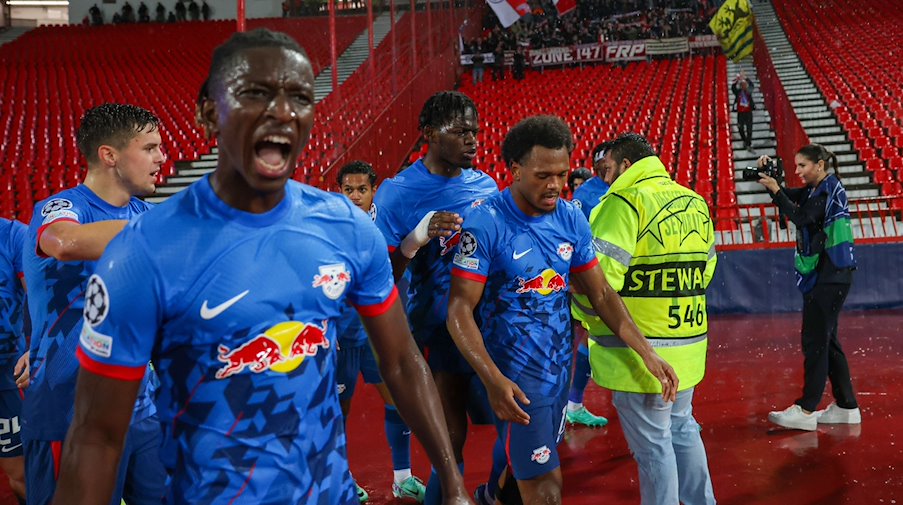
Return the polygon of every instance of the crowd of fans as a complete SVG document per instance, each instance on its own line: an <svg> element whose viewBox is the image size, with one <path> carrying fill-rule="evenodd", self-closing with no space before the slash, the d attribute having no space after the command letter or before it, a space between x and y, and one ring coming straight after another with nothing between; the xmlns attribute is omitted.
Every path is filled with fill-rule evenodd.
<svg viewBox="0 0 903 505"><path fill-rule="evenodd" d="M493 12L489 10L484 21L483 36L470 42L465 52L494 52L500 44L503 50L515 50L519 45L535 49L540 48L595 43L600 41L621 40L656 39L710 34L708 23L713 14L713 7L698 0L580 0L575 10L560 16L550 0L531 0L532 12L522 18L508 29L502 28Z"/></svg>
<svg viewBox="0 0 903 505"><path fill-rule="evenodd" d="M114 24L156 22L160 23L169 22L209 20L213 11L205 0L200 5L194 0L177 0L172 10L168 10L162 3L158 2L152 19L149 7L142 0L136 10L127 0L122 6L119 12L115 12L110 22ZM97 26L105 24L104 13L95 3L89 10L89 14L83 19L83 24Z"/></svg>

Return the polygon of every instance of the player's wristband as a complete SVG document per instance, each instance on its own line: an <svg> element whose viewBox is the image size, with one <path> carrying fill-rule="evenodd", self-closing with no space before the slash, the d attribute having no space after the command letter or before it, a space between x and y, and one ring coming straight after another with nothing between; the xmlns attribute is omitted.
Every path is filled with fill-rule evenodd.
<svg viewBox="0 0 903 505"><path fill-rule="evenodd" d="M430 211L425 215L418 224L403 240L400 245L400 249L403 255L409 259L413 259L419 249L430 241L429 232L429 227L430 221L436 211Z"/></svg>

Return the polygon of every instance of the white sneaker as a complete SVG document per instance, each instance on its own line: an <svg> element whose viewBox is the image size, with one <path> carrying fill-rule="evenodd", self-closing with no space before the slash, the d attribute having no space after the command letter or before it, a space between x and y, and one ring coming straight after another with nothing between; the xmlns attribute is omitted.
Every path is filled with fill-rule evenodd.
<svg viewBox="0 0 903 505"><path fill-rule="evenodd" d="M782 411L773 411L769 413L768 420L773 423L786 428L808 431L816 431L819 416L815 413L806 414L799 405L794 404Z"/></svg>
<svg viewBox="0 0 903 505"><path fill-rule="evenodd" d="M832 402L826 409L816 412L818 416L818 423L825 424L861 424L861 413L859 408L847 409L837 406L837 404Z"/></svg>

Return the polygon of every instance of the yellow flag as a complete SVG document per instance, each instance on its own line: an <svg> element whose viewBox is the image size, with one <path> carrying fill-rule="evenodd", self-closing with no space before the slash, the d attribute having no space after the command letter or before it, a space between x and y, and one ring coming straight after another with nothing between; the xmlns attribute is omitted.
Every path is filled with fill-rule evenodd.
<svg viewBox="0 0 903 505"><path fill-rule="evenodd" d="M726 55L734 61L739 61L752 54L754 35L753 25L754 19L748 0L726 0L709 23L710 28L717 37L723 48Z"/></svg>

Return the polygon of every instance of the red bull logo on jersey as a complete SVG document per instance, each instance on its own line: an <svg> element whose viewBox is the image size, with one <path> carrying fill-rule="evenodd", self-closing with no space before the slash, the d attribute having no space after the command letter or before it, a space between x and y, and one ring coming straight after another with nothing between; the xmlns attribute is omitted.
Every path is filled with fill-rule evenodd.
<svg viewBox="0 0 903 505"><path fill-rule="evenodd" d="M256 374L268 370L285 374L296 369L306 357L315 356L320 349L328 349L330 344L326 334L329 322L325 319L320 326L310 323L291 321L280 323L233 349L223 345L218 346L218 360L226 364L214 374L217 379L223 379L248 369Z"/></svg>
<svg viewBox="0 0 903 505"><path fill-rule="evenodd" d="M461 234L459 230L449 237L439 236L439 244L441 248L440 255L444 257L447 253L452 251L459 243L461 239Z"/></svg>
<svg viewBox="0 0 903 505"><path fill-rule="evenodd" d="M350 272L348 272L344 263L318 266L319 274L314 275L312 287L317 288L322 288L324 293L329 299L336 300L343 294L346 286L351 280Z"/></svg>
<svg viewBox="0 0 903 505"><path fill-rule="evenodd" d="M535 292L544 296L563 291L567 289L567 284L564 276L551 269L546 269L541 274L529 279L518 277L517 280L519 286L516 292L520 294L526 293Z"/></svg>

